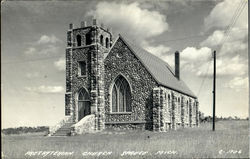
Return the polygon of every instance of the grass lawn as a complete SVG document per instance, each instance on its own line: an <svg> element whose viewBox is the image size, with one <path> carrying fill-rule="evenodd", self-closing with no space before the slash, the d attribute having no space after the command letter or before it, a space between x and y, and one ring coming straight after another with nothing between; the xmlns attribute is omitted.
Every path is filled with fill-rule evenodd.
<svg viewBox="0 0 250 159"><path fill-rule="evenodd" d="M147 131L137 131L115 132L105 132L93 134L88 134L80 136L62 137L46 137L41 134L10 135L6 136L2 136L2 157L11 159L18 158L18 159L25 158L82 158L249 158L249 135L248 121L245 120L233 121L218 121L216 124L216 132L211 131L212 123L207 123L201 124L199 128L187 128L169 132L159 133ZM56 156L54 152L47 152L52 151L67 152L67 153ZM104 153L99 156L89 152L102 152ZM51 153L46 156L42 156L43 153ZM36 154L34 153L42 150L41 154ZM126 151L127 151L126 155L121 155ZM112 152L112 154L105 153L104 152ZM72 151L72 155L68 153Z"/></svg>

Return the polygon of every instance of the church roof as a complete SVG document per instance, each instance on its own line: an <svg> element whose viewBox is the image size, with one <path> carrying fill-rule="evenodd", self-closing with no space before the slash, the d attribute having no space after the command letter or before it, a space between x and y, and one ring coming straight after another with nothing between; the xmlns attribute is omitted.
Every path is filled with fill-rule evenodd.
<svg viewBox="0 0 250 159"><path fill-rule="evenodd" d="M177 79L171 67L168 63L164 61L152 54L131 42L120 35L119 35L118 39L120 38L136 56L139 59L149 72L152 75L159 85L161 85L173 90L177 91L192 97L196 98L196 96L194 94L181 79Z"/></svg>

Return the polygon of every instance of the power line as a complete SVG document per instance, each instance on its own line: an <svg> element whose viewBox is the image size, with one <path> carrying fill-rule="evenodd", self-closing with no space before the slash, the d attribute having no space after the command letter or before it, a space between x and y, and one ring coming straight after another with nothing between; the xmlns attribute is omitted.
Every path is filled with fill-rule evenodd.
<svg viewBox="0 0 250 159"><path fill-rule="evenodd" d="M223 41L221 44L220 49L221 50L223 44L226 40L229 34L231 28L236 22L240 15L244 9L245 6L247 2L244 4L243 0L240 4L239 2L239 4L233 15L231 20L227 27L228 28L224 31L226 34L226 36L224 36ZM197 97L198 96L199 96L201 89L204 84L204 82L207 78L209 76L207 76L209 68L210 68L211 63L210 62L209 65L208 64L207 69L205 75L202 80L202 82L198 91ZM209 61L211 62L213 60ZM218 48L219 50L219 45Z"/></svg>
<svg viewBox="0 0 250 159"><path fill-rule="evenodd" d="M208 63L208 66L205 74L203 78L200 86L198 91L197 95L198 97L203 86L205 81L208 77L208 72L211 65L212 60L211 59Z"/></svg>
<svg viewBox="0 0 250 159"><path fill-rule="evenodd" d="M226 35L224 37L220 46L220 50L219 47L218 45L218 50L222 51L221 50L223 45L226 41L229 36L230 32L230 30L232 27L236 22L239 17L244 9L246 4L247 4L247 0L244 4L244 1L242 1L242 4L241 2L236 10L234 15L236 15L232 17L231 22L227 27L226 32L225 31Z"/></svg>

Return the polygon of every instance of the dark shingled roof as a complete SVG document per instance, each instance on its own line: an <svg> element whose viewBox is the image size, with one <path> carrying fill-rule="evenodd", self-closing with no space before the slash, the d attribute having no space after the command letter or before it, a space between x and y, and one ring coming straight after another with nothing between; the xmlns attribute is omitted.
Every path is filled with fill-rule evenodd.
<svg viewBox="0 0 250 159"><path fill-rule="evenodd" d="M120 35L119 35L118 39L120 38L128 47L142 63L158 83L160 85L164 86L168 88L182 93L195 98L197 97L194 94L180 78L180 80L175 77L174 72L169 64L165 62L159 58L145 50L137 46L131 42Z"/></svg>

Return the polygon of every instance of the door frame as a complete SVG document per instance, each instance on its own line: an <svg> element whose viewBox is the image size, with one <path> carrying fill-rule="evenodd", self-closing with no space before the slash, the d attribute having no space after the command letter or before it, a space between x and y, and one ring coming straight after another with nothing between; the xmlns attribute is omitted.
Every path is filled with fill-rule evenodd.
<svg viewBox="0 0 250 159"><path fill-rule="evenodd" d="M80 91L84 90L88 93L89 99L87 100L83 100L81 101L85 101L89 102L90 110L91 108L91 103L89 91L84 87L81 87L75 94L75 107L76 105L75 110L76 108L75 113L75 118L76 116L75 121L78 122L79 120L79 100L78 99ZM91 110L90 113L91 115Z"/></svg>

